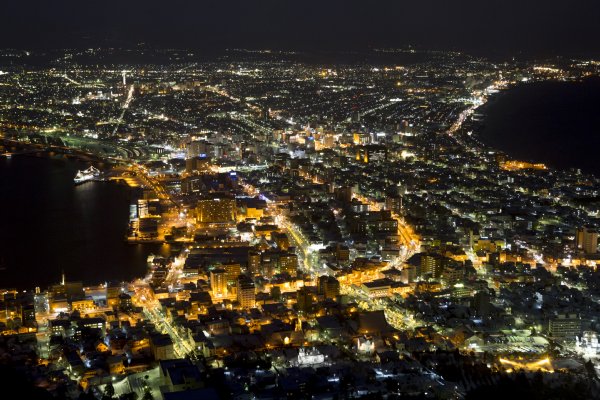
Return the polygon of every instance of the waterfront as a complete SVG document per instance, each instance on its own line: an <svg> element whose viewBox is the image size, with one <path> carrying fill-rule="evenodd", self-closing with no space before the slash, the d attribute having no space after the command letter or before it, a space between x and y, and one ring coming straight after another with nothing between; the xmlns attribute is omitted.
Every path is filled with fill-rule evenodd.
<svg viewBox="0 0 600 400"><path fill-rule="evenodd" d="M0 159L0 203L3 211L2 226L0 233L0 286L30 289L34 286L46 287L59 281L63 270L68 280L82 280L86 285L108 280L128 280L145 274L147 254L160 252L163 247L159 245L134 245L125 243L123 239L127 229L130 202L132 198L132 190L125 186L107 182L89 182L74 186L73 179L78 169L87 168L88 164L46 157L15 156L10 159Z"/></svg>
<svg viewBox="0 0 600 400"><path fill-rule="evenodd" d="M563 169L574 168L600 176L600 166L597 162L595 153L600 143L600 115L597 111L600 106L600 79L596 78L577 82L567 82L549 81L518 85L492 97L486 105L477 111L483 115L483 126L480 131L482 141L493 147L506 152L509 156L523 160L545 163L552 167Z"/></svg>

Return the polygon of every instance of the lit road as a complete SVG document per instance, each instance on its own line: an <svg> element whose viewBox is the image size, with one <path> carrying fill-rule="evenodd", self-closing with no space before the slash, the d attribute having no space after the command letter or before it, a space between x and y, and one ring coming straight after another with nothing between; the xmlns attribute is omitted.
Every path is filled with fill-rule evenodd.
<svg viewBox="0 0 600 400"><path fill-rule="evenodd" d="M133 100L133 96L135 89L134 90L134 85L131 85L126 99L123 105L121 114L120 115L116 122L112 135L115 136L119 127L121 124L123 120L126 111L129 107L132 100Z"/></svg>
<svg viewBox="0 0 600 400"><path fill-rule="evenodd" d="M421 246L419 237L414 232L411 226L409 226L403 218L395 213L392 213L392 217L398 222L398 232L405 250L402 259L405 260L409 258L415 253L419 252ZM356 194L353 196L363 203L368 204L371 211L380 211L381 209L380 205L375 200L367 198L366 196Z"/></svg>
<svg viewBox="0 0 600 400"><path fill-rule="evenodd" d="M183 337L164 314L159 301L155 299L152 290L148 284L149 276L144 279L138 279L133 283L134 290L132 301L135 305L143 307L144 315L163 333L168 334L173 342L175 352L178 357L183 357L195 351L194 344L188 338ZM178 283L183 265L185 261L185 257L177 257L170 266L166 279L164 284L171 288Z"/></svg>
<svg viewBox="0 0 600 400"><path fill-rule="evenodd" d="M140 178L145 186L153 190L156 194L159 199L171 202L174 207L180 208L177 202L165 188L160 181L150 176L148 170L144 167L137 164L132 164L131 169L132 172L136 173L136 176Z"/></svg>

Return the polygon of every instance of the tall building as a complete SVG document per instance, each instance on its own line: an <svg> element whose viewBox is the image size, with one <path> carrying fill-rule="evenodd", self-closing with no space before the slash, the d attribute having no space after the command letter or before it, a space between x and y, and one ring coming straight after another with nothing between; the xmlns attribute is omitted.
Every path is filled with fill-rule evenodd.
<svg viewBox="0 0 600 400"><path fill-rule="evenodd" d="M216 194L204 197L198 201L196 210L197 214L197 220L199 223L212 224L219 224L234 223L236 219L236 201L234 197L226 194Z"/></svg>
<svg viewBox="0 0 600 400"><path fill-rule="evenodd" d="M219 267L225 271L225 277L227 284L235 285L235 281L236 282L238 277L241 273L241 267L239 263L226 263L228 264L223 264Z"/></svg>
<svg viewBox="0 0 600 400"><path fill-rule="evenodd" d="M292 253L282 253L279 257L279 272L283 274L287 274L291 276L291 277L295 277L297 273L298 262L298 258L296 254Z"/></svg>
<svg viewBox="0 0 600 400"><path fill-rule="evenodd" d="M581 334L582 323L580 315L576 313L563 313L550 318L548 331L550 336L554 338L573 340Z"/></svg>
<svg viewBox="0 0 600 400"><path fill-rule="evenodd" d="M340 294L340 285L339 281L335 278L331 276L324 275L318 278L318 293L325 296L325 298L334 299Z"/></svg>
<svg viewBox="0 0 600 400"><path fill-rule="evenodd" d="M417 271L418 267L414 265L407 264L405 265L404 265L401 271L401 281L406 284L411 283L416 281L418 275Z"/></svg>
<svg viewBox="0 0 600 400"><path fill-rule="evenodd" d="M270 251L264 251L261 256L260 273L262 276L271 279L276 272L276 268L279 261L279 253Z"/></svg>
<svg viewBox="0 0 600 400"><path fill-rule="evenodd" d="M312 312L316 300L316 296L310 287L304 286L297 291L297 307L299 311L307 313Z"/></svg>
<svg viewBox="0 0 600 400"><path fill-rule="evenodd" d="M254 250L250 250L248 254L248 272L252 275L256 275L260 274L261 260L261 253L258 251Z"/></svg>
<svg viewBox="0 0 600 400"><path fill-rule="evenodd" d="M119 296L122 292L122 285L116 282L108 282L107 285L106 289L107 293L106 297L107 299L107 305L110 307L117 307L119 304Z"/></svg>
<svg viewBox="0 0 600 400"><path fill-rule="evenodd" d="M421 254L420 271L420 276L428 275L434 278L439 278L442 272L446 261L444 257L438 254Z"/></svg>
<svg viewBox="0 0 600 400"><path fill-rule="evenodd" d="M255 293L255 286L251 278L245 275L239 275L237 282L237 299L240 307L246 309L255 307L256 294Z"/></svg>
<svg viewBox="0 0 600 400"><path fill-rule="evenodd" d="M144 199L140 199L138 200L137 209L137 214L139 218L144 218L149 216L150 215L149 211L149 207L148 200Z"/></svg>
<svg viewBox="0 0 600 400"><path fill-rule="evenodd" d="M582 251L586 254L593 254L597 253L598 237L598 233L596 230L586 227L577 229L576 243L576 247L578 251Z"/></svg>
<svg viewBox="0 0 600 400"><path fill-rule="evenodd" d="M188 159L197 158L206 158L212 150L212 146L209 142L202 140L194 140L186 145L186 155Z"/></svg>
<svg viewBox="0 0 600 400"><path fill-rule="evenodd" d="M222 298L227 296L227 287L226 272L223 268L218 268L210 271L210 282L213 299L217 298Z"/></svg>
<svg viewBox="0 0 600 400"><path fill-rule="evenodd" d="M350 186L343 186L334 189L334 193L336 200L346 203L350 203L352 201L353 193L353 188Z"/></svg>
<svg viewBox="0 0 600 400"><path fill-rule="evenodd" d="M487 317L491 311L492 307L490 301L490 295L488 291L484 290L485 291L480 291L475 294L472 300L472 304L471 305L475 312L478 317Z"/></svg>

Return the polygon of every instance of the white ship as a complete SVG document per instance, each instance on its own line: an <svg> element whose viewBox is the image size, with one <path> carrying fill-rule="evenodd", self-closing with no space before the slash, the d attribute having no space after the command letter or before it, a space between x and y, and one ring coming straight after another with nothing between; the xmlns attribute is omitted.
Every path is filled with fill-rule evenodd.
<svg viewBox="0 0 600 400"><path fill-rule="evenodd" d="M78 184L86 182L91 180L100 176L100 170L99 170L91 165L88 169L84 170L79 170L76 175L74 179L75 184Z"/></svg>

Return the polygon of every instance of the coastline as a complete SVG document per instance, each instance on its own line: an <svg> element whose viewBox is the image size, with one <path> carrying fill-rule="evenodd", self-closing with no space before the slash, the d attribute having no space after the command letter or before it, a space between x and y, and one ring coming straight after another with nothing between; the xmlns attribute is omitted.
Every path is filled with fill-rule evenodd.
<svg viewBox="0 0 600 400"><path fill-rule="evenodd" d="M591 112L586 115L578 109L584 101L577 96L578 92L600 101L600 77L586 77L582 79L570 80L552 80L521 82L502 89L488 96L487 101L475 109L463 130L463 134L482 148L504 153L508 158L534 163L543 163L553 169L566 170L578 170L596 176L600 176L600 168L594 168L593 163L582 163L581 159L590 156L573 146L569 146L573 140L587 140L594 139L593 131L584 131L579 127L594 123L595 115ZM562 97L554 96L544 96L545 92L555 93L562 90L572 94ZM562 104L575 109L560 113ZM567 118L567 115L575 113L581 118ZM591 146L585 146L591 154ZM564 127L561 132L554 132ZM470 129L472 134L466 135Z"/></svg>
<svg viewBox="0 0 600 400"><path fill-rule="evenodd" d="M84 285L93 286L109 280L129 281L145 276L146 270L145 253L157 254L164 242L150 241L129 242L125 239L128 222L128 205L134 204L137 197L135 186L128 184L126 179L107 179L99 181L107 184L98 185L98 181L88 182L77 185L73 182L74 171L79 168L70 163L86 163L87 158L73 157L63 157L48 151L38 151L34 153L17 154L9 159L0 160L6 166L16 163L34 166L46 159L53 168L42 167L43 176L37 172L37 166L30 170L22 170L29 167L20 167L19 179L27 183L27 189L14 189L8 199L4 198L4 205L16 211L5 222L5 235L11 234L16 239L2 239L6 254L1 262L4 269L0 271L2 282L1 289L12 289L32 291L36 287L44 289L60 280L61 269L65 270L68 279L82 281ZM23 236L19 232L32 224L36 233L36 237L14 248L11 243ZM5 188L15 187L14 179L6 176ZM93 272L103 265L108 268L100 276ZM13 206L24 201L27 204L36 204L29 212L25 205ZM25 286L25 274L33 278L34 283ZM31 193L39 193L45 200L33 200ZM38 205L37 201L47 201L49 209ZM32 254L24 253L25 248L35 248ZM41 218L49 218L48 222L37 223ZM52 242L47 245L41 245L39 240ZM83 263L91 261L90 265L83 269ZM47 189L37 189L33 186L41 186ZM48 187L54 188L48 195ZM16 196L22 197L23 201L19 201ZM107 224L109 213L111 222ZM101 257L95 256L98 250Z"/></svg>

